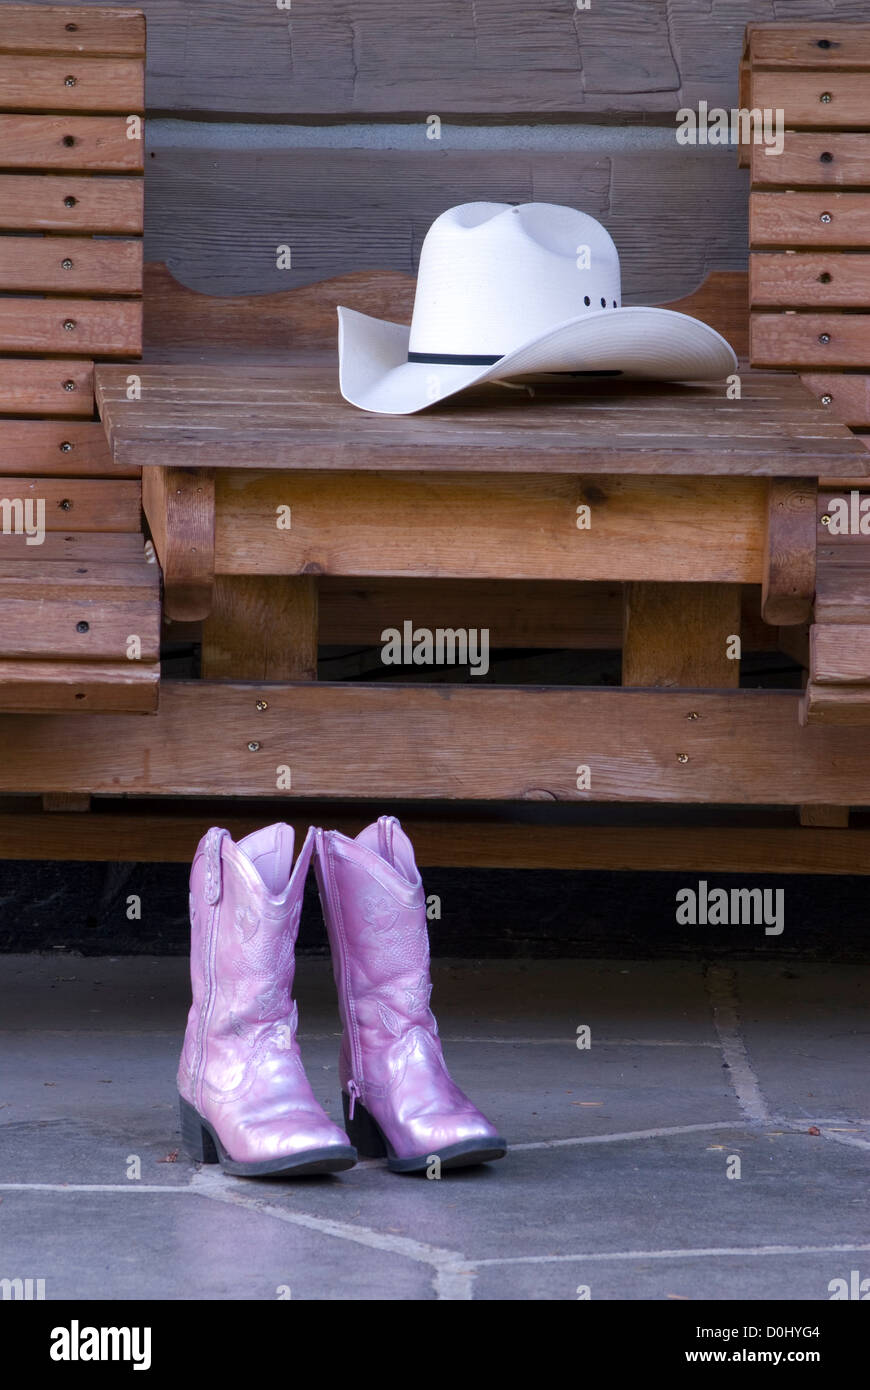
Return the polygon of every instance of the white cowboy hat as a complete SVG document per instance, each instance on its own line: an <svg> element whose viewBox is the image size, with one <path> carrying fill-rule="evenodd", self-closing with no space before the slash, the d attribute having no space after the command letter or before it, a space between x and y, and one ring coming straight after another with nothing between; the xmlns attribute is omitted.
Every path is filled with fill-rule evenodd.
<svg viewBox="0 0 870 1390"><path fill-rule="evenodd" d="M670 380L722 379L737 370L737 360L732 347L711 327L683 313L654 307L621 307L619 256L608 231L592 217L570 208L542 202L519 205L475 201L450 209L433 222L422 247L411 327L381 320L339 306L340 391L347 401L370 413L412 414L465 388L488 381L544 373L606 374Z"/></svg>

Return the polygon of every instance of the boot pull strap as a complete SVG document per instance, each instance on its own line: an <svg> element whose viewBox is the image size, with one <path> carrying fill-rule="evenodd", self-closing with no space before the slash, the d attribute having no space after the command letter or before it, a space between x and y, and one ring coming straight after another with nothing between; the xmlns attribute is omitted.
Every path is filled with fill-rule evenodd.
<svg viewBox="0 0 870 1390"><path fill-rule="evenodd" d="M222 884L222 863L221 852L223 839L228 835L229 831L213 826L207 833L204 850L205 860L205 875L204 894L206 902L210 905L215 904L221 896Z"/></svg>
<svg viewBox="0 0 870 1390"><path fill-rule="evenodd" d="M395 822L395 818L391 816L381 816L378 821L379 831L379 846L381 855L392 867L394 863L393 840L393 833Z"/></svg>

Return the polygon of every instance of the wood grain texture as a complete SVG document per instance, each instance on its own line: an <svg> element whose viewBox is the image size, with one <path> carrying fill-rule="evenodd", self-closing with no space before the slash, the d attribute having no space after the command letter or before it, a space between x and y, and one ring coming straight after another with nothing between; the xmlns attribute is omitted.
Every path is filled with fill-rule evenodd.
<svg viewBox="0 0 870 1390"><path fill-rule="evenodd" d="M209 470L156 467L146 471L142 480L142 502L164 578L164 612L168 618L181 621L195 621L205 618L211 610L214 581L214 530L215 526L214 479Z"/></svg>
<svg viewBox="0 0 870 1390"><path fill-rule="evenodd" d="M6 235L0 238L0 289L4 292L48 292L77 295L92 293L141 295L143 270L141 240L91 239L86 237Z"/></svg>
<svg viewBox="0 0 870 1390"><path fill-rule="evenodd" d="M870 426L870 376L859 374L843 374L819 372L802 374L801 380L813 393L820 404L839 420L851 426Z"/></svg>
<svg viewBox="0 0 870 1390"><path fill-rule="evenodd" d="M107 234L137 234L143 231L144 179L118 176L95 177L43 174L28 175L8 174L2 178L3 199L0 203L0 231L38 231Z"/></svg>
<svg viewBox="0 0 870 1390"><path fill-rule="evenodd" d="M111 456L103 429L98 421L75 421L0 419L0 475L103 477L139 477L139 470L115 464Z"/></svg>
<svg viewBox="0 0 870 1390"><path fill-rule="evenodd" d="M0 114L0 169L16 169L126 173L142 172L144 157L144 140L128 138L125 117L86 117Z"/></svg>
<svg viewBox="0 0 870 1390"><path fill-rule="evenodd" d="M817 490L815 480L789 480L771 479L768 484L767 519L763 567L761 612L764 621L777 626L791 626L806 622L811 614L816 578L817 510Z"/></svg>
<svg viewBox="0 0 870 1390"><path fill-rule="evenodd" d="M870 685L839 686L808 681L800 707L800 721L802 726L822 725L829 728L840 727L847 729L870 726ZM855 804L855 795L848 798L851 804Z"/></svg>
<svg viewBox="0 0 870 1390"><path fill-rule="evenodd" d="M0 295L0 352L58 354L67 353L98 358L136 357L142 354L142 306L133 299L97 299L90 301L82 299L52 298L41 301Z"/></svg>
<svg viewBox="0 0 870 1390"><path fill-rule="evenodd" d="M160 581L158 566L146 562L144 555L136 562L103 561L95 563L67 560L46 560L41 558L41 551L34 548L33 557L26 560L0 557L0 599L23 599L31 592L42 600L71 601L104 599L114 601L137 602L149 599L159 599Z"/></svg>
<svg viewBox="0 0 870 1390"><path fill-rule="evenodd" d="M420 151L292 147L255 150L152 145L148 162L147 259L168 262L176 276L195 290L225 295L284 290L363 269L382 268L415 273L424 236L434 219L452 205L480 199L507 202L548 201L578 208L604 222L620 251L624 303L651 303L673 299L691 292L711 270L745 269L747 237L746 183L731 149L680 147L640 153L623 150L561 151L513 149L467 150L427 140L424 121L420 124ZM278 269L278 247L291 247L292 268Z"/></svg>
<svg viewBox="0 0 870 1390"><path fill-rule="evenodd" d="M70 359L26 359L0 358L0 415L42 415L91 417L94 412L93 363Z"/></svg>
<svg viewBox="0 0 870 1390"><path fill-rule="evenodd" d="M761 145L751 145L751 183L753 188L850 187L860 189L870 185L870 150L866 134L854 132L808 132L786 131L783 137L783 148L779 154L767 154Z"/></svg>
<svg viewBox="0 0 870 1390"><path fill-rule="evenodd" d="M726 693L447 687L386 687L320 683L287 686L166 681L162 686L159 711L155 719L118 722L118 716L93 715L85 741L66 716L0 718L0 791L39 794L45 791L89 791L95 794L275 796L277 765L291 765L294 796L376 799L382 804L400 798L490 800L540 799L541 791L558 800L768 804L773 790L778 804L862 804L870 775L870 744L841 727L800 728L797 720L799 693L743 690ZM582 763L591 766L591 790L579 793L575 768ZM266 698L269 709L258 712L255 701Z"/></svg>
<svg viewBox="0 0 870 1390"><path fill-rule="evenodd" d="M6 111L21 112L32 111L135 114L144 111L144 69L141 61L112 57L95 57L88 55L5 54L0 51L0 104Z"/></svg>
<svg viewBox="0 0 870 1390"><path fill-rule="evenodd" d="M850 808L841 806L807 805L799 808L799 817L801 826L835 829L848 828Z"/></svg>
<svg viewBox="0 0 870 1390"><path fill-rule="evenodd" d="M821 684L838 685L870 684L870 624L850 623L846 624L814 623L810 631L811 680Z"/></svg>
<svg viewBox="0 0 870 1390"><path fill-rule="evenodd" d="M802 252L793 254L753 253L750 257L750 298L753 307L812 308L866 308L870 303L870 253Z"/></svg>
<svg viewBox="0 0 870 1390"><path fill-rule="evenodd" d="M8 725L7 734L12 739L20 716L39 715L41 720L62 713L76 721L68 732L68 737L86 742L92 732L90 725L79 724L80 715L86 714L94 717L109 712L115 715L152 714L157 710L159 690L159 665L125 660L124 664L44 661L2 661L0 665L0 709L4 716L13 716L15 722Z"/></svg>
<svg viewBox="0 0 870 1390"><path fill-rule="evenodd" d="M601 580L642 579L760 583L766 491L764 480L739 478L597 477L533 474L310 473L282 474L219 470L215 481L215 569L217 573L392 575L441 577ZM292 507L292 531L276 529L277 508ZM578 528L578 508L589 506L590 527Z"/></svg>
<svg viewBox="0 0 870 1390"><path fill-rule="evenodd" d="M728 658L729 639L741 634L741 592L739 586L698 583L650 583L636 582L625 585L625 619L622 665L622 682L624 686L699 688L705 687L738 688L741 661Z"/></svg>
<svg viewBox="0 0 870 1390"><path fill-rule="evenodd" d="M101 533L97 532L56 532L48 531L43 544L39 548L39 562L55 560L79 564L92 561L105 562L140 563L143 555L143 539L140 532ZM0 545L4 561L19 560L30 564L34 557L34 548L26 544L25 535L7 534L0 536Z"/></svg>
<svg viewBox="0 0 870 1390"><path fill-rule="evenodd" d="M870 368L870 313L775 313L753 310L750 319L750 352L753 366L761 369L775 367L797 369L816 369L822 372L830 368Z"/></svg>
<svg viewBox="0 0 870 1390"><path fill-rule="evenodd" d="M43 810L52 813L58 812L62 813L71 812L80 813L89 812L91 805L91 799L88 794L70 793L45 793L42 797Z"/></svg>
<svg viewBox="0 0 870 1390"><path fill-rule="evenodd" d="M749 200L750 222L750 245L754 248L800 248L805 247L862 249L870 245L870 192L752 192Z"/></svg>
<svg viewBox="0 0 870 1390"><path fill-rule="evenodd" d="M749 58L752 65L760 67L833 69L850 68L870 68L870 30L866 24L851 24L840 21L841 10L839 6L833 15L809 15L804 19L766 25L753 23L749 25L747 36Z"/></svg>
<svg viewBox="0 0 870 1390"><path fill-rule="evenodd" d="M7 476L3 478L2 491L6 498L41 499L45 504L45 531L94 531L116 533L123 531L139 532L141 485L134 480L64 478L58 479ZM0 533L0 550L11 537Z"/></svg>
<svg viewBox="0 0 870 1390"><path fill-rule="evenodd" d="M15 598L7 598L5 588L0 582L0 659L72 661L82 664L109 662L119 664L127 659L128 638L135 636L141 640L142 662L153 665L159 658L160 612L156 594L153 599L127 600L111 599L104 595L79 597L73 584L66 599L48 598L43 595L35 575L30 594Z"/></svg>
<svg viewBox="0 0 870 1390"><path fill-rule="evenodd" d="M532 405L525 394L492 385L465 392L413 417L366 416L341 399L334 366L143 366L141 399L127 400L126 369L104 365L97 369L99 409L116 459L129 464L190 467L201 458L211 468L347 470L350 447L355 471L530 471L530 456L536 472L758 475L865 474L870 470L869 454L847 429L829 417L795 378L742 376L741 399L726 400L724 383L664 384L595 381L579 387L537 382Z"/></svg>
<svg viewBox="0 0 870 1390"><path fill-rule="evenodd" d="M316 680L318 651L318 610L316 581L309 577L218 575L215 581L212 611L203 625L201 667L202 679L269 680Z"/></svg>
<svg viewBox="0 0 870 1390"><path fill-rule="evenodd" d="M849 565L832 565L823 563L819 564L814 610L817 624L870 624L870 567L866 562Z"/></svg>
<svg viewBox="0 0 870 1390"><path fill-rule="evenodd" d="M85 5L62 6L35 4L20 5L4 3L0 15L0 52L7 53L113 55L131 57L145 57L145 16L138 10Z"/></svg>
<svg viewBox="0 0 870 1390"><path fill-rule="evenodd" d="M867 129L869 123L867 100L867 73L833 70L793 72L785 70L773 71L753 69L751 84L751 107L784 111L784 122L787 127L818 129L856 128ZM831 98L826 103L822 99L826 94Z"/></svg>

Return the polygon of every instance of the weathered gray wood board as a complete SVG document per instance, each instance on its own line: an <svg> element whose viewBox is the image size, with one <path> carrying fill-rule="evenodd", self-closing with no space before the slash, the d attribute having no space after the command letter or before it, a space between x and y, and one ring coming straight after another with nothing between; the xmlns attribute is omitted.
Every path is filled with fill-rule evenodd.
<svg viewBox="0 0 870 1390"><path fill-rule="evenodd" d="M421 134L421 152L329 149L203 150L192 147L157 148L147 162L146 258L165 262L178 280L203 292L228 295L289 289L360 269L395 269L415 274L422 241L433 219L449 207L468 200L549 201L579 208L606 223L621 252L624 296L628 302L660 302L682 296L700 284L711 269L744 269L747 259L747 173L737 168L734 150L696 150L674 146L673 151L603 155L523 151L441 150ZM290 246L292 267L277 269L277 249Z"/></svg>
<svg viewBox="0 0 870 1390"><path fill-rule="evenodd" d="M152 111L221 112L258 116L404 114L472 115L669 113L702 100L728 107L736 101L738 63L745 23L788 19L867 20L868 0L593 0L587 11L568 0L417 0L413 5L392 0L292 0L292 9L270 0L117 0L145 10L149 24L149 107Z"/></svg>

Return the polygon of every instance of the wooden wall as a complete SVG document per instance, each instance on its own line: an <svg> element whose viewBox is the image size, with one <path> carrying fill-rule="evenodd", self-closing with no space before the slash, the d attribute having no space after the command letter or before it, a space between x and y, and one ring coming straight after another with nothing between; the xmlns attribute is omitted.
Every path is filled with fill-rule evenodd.
<svg viewBox="0 0 870 1390"><path fill-rule="evenodd" d="M681 106L737 105L737 68L744 26L750 20L825 18L870 20L870 0L593 0L585 11L569 0L288 0L231 0L133 0L148 15L148 129L146 257L165 260L179 279L197 289L226 294L288 288L359 268L414 270L424 230L444 207L476 198L512 201L535 199L572 203L605 221L620 246L627 300L671 300L693 289L711 268L734 269L746 265L746 180L732 149L690 149L671 142L674 114ZM427 140L427 115L442 119L442 140ZM291 246L291 269L276 268L277 247Z"/></svg>

